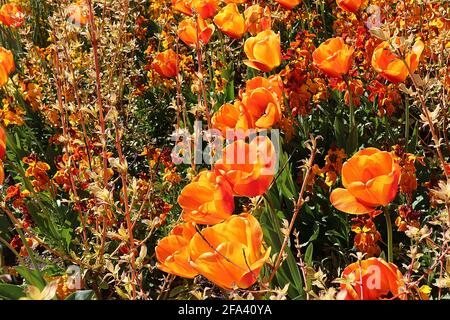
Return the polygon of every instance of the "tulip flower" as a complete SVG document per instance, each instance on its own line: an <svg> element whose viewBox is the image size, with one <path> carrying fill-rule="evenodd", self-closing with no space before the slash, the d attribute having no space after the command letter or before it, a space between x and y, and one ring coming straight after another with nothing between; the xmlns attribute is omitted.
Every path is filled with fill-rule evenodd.
<svg viewBox="0 0 450 320"><path fill-rule="evenodd" d="M85 1L83 0L79 0L74 3L68 6L66 10L66 14L70 22L81 26L85 25L88 23L89 13L89 9Z"/></svg>
<svg viewBox="0 0 450 320"><path fill-rule="evenodd" d="M337 4L340 8L344 10L352 13L356 13L359 9L362 3L362 0L336 0Z"/></svg>
<svg viewBox="0 0 450 320"><path fill-rule="evenodd" d="M397 83L404 82L408 75L408 66L412 74L418 67L420 57L424 48L424 43L420 40L415 42L410 53L406 55L405 62L390 50L390 44L386 41L379 44L375 49L372 58L372 67L386 79L392 82Z"/></svg>
<svg viewBox="0 0 450 320"><path fill-rule="evenodd" d="M214 22L221 31L230 37L238 39L242 37L245 31L245 22L243 16L239 12L236 4L230 3L223 8L214 18Z"/></svg>
<svg viewBox="0 0 450 320"><path fill-rule="evenodd" d="M258 34L260 32L271 29L271 15L269 6L264 7L264 8L257 4L256 4L249 7L244 11L245 25L247 31L254 35Z"/></svg>
<svg viewBox="0 0 450 320"><path fill-rule="evenodd" d="M170 233L169 235L159 241L155 249L156 256L158 261L157 266L162 271L179 276L187 278L193 278L198 274L196 270L192 268L189 262L189 243L196 232L195 225L192 223L185 223L175 227Z"/></svg>
<svg viewBox="0 0 450 320"><path fill-rule="evenodd" d="M275 2L279 3L281 6L285 8L290 10L296 7L297 6L301 3L301 0L275 0Z"/></svg>
<svg viewBox="0 0 450 320"><path fill-rule="evenodd" d="M275 92L265 87L258 87L251 90L247 90L243 95L242 99L242 103L245 114L247 117L247 127L251 128L266 129L270 128L280 120L281 116L281 109L279 100Z"/></svg>
<svg viewBox="0 0 450 320"><path fill-rule="evenodd" d="M221 131L223 135L226 135L226 131L235 129L240 116L239 103L238 101L233 104L227 103L221 106L214 114L211 119L212 126L213 128Z"/></svg>
<svg viewBox="0 0 450 320"><path fill-rule="evenodd" d="M407 297L402 293L404 289L403 277L396 265L387 262L380 258L370 258L368 259L353 263L346 267L343 272L341 277L344 281L340 287L340 291L336 297L340 300L372 300L387 299L393 297L403 299ZM350 278L353 281L349 282Z"/></svg>
<svg viewBox="0 0 450 320"><path fill-rule="evenodd" d="M385 206L395 199L397 192L400 173L400 169L390 153L385 151L381 151L376 148L366 148L358 152L342 165L342 181L344 188L338 188L333 191L330 196L330 200L334 207L341 211L352 214L364 214L374 211L377 206Z"/></svg>
<svg viewBox="0 0 450 320"><path fill-rule="evenodd" d="M323 43L314 51L312 56L314 65L327 75L331 77L338 78L342 77L342 75L347 74L351 66L353 57L354 49L344 43L344 40L340 37L335 38L331 38L327 40Z"/></svg>
<svg viewBox="0 0 450 320"><path fill-rule="evenodd" d="M15 3L8 3L3 5L0 9L0 22L9 27L20 27L24 22L25 15L22 8L19 4Z"/></svg>
<svg viewBox="0 0 450 320"><path fill-rule="evenodd" d="M255 138L248 144L242 140L238 140L227 146L223 149L222 158L217 161L214 167L216 174L224 177L226 181L230 184L235 195L239 196L252 197L264 194L270 186L273 180L275 172L275 166L277 158L274 147L269 138L260 136Z"/></svg>
<svg viewBox="0 0 450 320"><path fill-rule="evenodd" d="M166 51L158 53L152 63L152 66L155 71L163 77L168 77L166 78L174 77L178 74L177 65L178 55L171 49L166 50Z"/></svg>
<svg viewBox="0 0 450 320"><path fill-rule="evenodd" d="M9 76L15 69L14 58L12 52L2 47L0 47L0 87L5 85L8 82Z"/></svg>
<svg viewBox="0 0 450 320"><path fill-rule="evenodd" d="M187 15L190 16L193 14L192 11L192 0L172 0L172 7L174 10Z"/></svg>
<svg viewBox="0 0 450 320"><path fill-rule="evenodd" d="M183 220L190 221L200 224L215 224L221 222L227 218L233 213L234 209L233 193L230 185L223 177L217 176L214 172L208 171L202 171L193 181L183 188L178 198L178 202L183 210Z"/></svg>
<svg viewBox="0 0 450 320"><path fill-rule="evenodd" d="M201 18L206 19L212 17L213 17L217 10L218 5L217 0L193 0L192 3L192 9L194 9L198 14Z"/></svg>
<svg viewBox="0 0 450 320"><path fill-rule="evenodd" d="M210 24L208 25L203 19L199 17L196 22L191 19L188 19L181 21L178 27L178 36L186 45L195 47L198 41L203 44L207 44L211 36L214 31L214 25ZM199 38L197 40L197 33Z"/></svg>
<svg viewBox="0 0 450 320"><path fill-rule="evenodd" d="M255 37L251 37L246 40L244 46L244 50L249 60L244 60L244 63L248 66L260 70L264 72L268 72L281 64L281 57L280 36L276 34L271 30L268 30L258 33Z"/></svg>
<svg viewBox="0 0 450 320"><path fill-rule="evenodd" d="M275 93L278 99L282 99L283 93L283 82L280 76L278 75L273 75L268 78L260 77L260 76L252 78L246 82L246 86L245 88L246 92L249 92L256 89L261 87L265 88L269 90L273 93Z"/></svg>
<svg viewBox="0 0 450 320"><path fill-rule="evenodd" d="M256 218L249 214L242 214L232 216L222 223L203 229L200 234L195 234L189 244L191 263L192 267L199 273L222 288L230 289L236 286L240 288L247 288L255 283L262 267L270 255L270 249L264 249L262 244L263 240L263 233L260 225Z"/></svg>

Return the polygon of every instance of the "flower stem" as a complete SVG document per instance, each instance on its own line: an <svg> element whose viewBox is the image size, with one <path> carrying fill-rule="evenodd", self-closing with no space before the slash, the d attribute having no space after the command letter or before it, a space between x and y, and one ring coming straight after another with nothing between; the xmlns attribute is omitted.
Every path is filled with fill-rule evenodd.
<svg viewBox="0 0 450 320"><path fill-rule="evenodd" d="M355 113L353 101L353 96L352 91L350 85L349 78L345 75L344 74L343 79L346 84L347 89L349 94L349 133L348 144L347 146L348 152L352 152L357 148L358 142L358 137L355 120ZM345 103L345 97L344 99L344 105Z"/></svg>
<svg viewBox="0 0 450 320"><path fill-rule="evenodd" d="M311 141L310 139L312 145L311 152L308 162L306 166L306 170L299 196L294 208L294 211L287 231L285 234L284 239L274 265L274 267L268 281L270 283L274 277L282 262L282 257L289 240L295 222L298 214L305 201L304 199L304 195L309 178L314 162L315 157L317 153L317 140L311 134Z"/></svg>
<svg viewBox="0 0 450 320"><path fill-rule="evenodd" d="M386 221L387 232L388 250L388 262L393 262L393 250L392 231L392 226L391 219L387 205L385 208L384 206L384 213Z"/></svg>
<svg viewBox="0 0 450 320"><path fill-rule="evenodd" d="M409 112L410 114L409 102L407 98L405 101L405 144L408 148L409 142L410 116Z"/></svg>

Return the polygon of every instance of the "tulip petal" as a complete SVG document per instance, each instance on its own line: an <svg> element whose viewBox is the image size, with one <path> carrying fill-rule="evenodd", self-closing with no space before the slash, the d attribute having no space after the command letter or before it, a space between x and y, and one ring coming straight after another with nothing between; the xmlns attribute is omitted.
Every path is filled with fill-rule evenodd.
<svg viewBox="0 0 450 320"><path fill-rule="evenodd" d="M265 253L260 259L255 262L250 266L250 270L243 275L239 280L237 285L241 288L247 288L256 282L257 278L262 267L269 258L270 256L271 248L268 248Z"/></svg>
<svg viewBox="0 0 450 320"><path fill-rule="evenodd" d="M365 214L373 211L375 209L372 207L370 207L358 201L348 190L342 188L338 188L333 190L330 196L330 200L333 206L337 209L346 213L353 214Z"/></svg>

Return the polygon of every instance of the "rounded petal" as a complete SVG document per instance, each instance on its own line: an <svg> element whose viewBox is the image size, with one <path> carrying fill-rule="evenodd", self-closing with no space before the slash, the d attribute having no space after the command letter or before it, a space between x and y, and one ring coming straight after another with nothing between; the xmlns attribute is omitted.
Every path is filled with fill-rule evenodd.
<svg viewBox="0 0 450 320"><path fill-rule="evenodd" d="M338 188L333 190L330 196L330 201L335 208L346 213L353 214L364 214L372 212L374 208L366 205L358 201L358 199L351 194L348 190L342 188Z"/></svg>

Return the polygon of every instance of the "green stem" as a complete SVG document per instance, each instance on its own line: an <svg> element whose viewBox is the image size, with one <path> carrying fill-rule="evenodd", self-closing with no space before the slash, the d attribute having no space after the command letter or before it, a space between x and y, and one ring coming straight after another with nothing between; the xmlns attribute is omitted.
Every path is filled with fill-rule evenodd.
<svg viewBox="0 0 450 320"><path fill-rule="evenodd" d="M349 152L353 152L356 148L358 144L358 138L355 120L355 111L353 101L353 96L348 76L344 74L343 79L346 84L349 95L349 124L350 128L349 133L349 137L348 141L350 142L349 147L348 145ZM345 97L344 99L344 105L345 103Z"/></svg>
<svg viewBox="0 0 450 320"><path fill-rule="evenodd" d="M347 89L349 94L349 108L350 112L349 121L350 127L352 130L355 125L354 107L353 104L353 97L351 89L349 80L347 76L345 75L344 74L343 79L346 84ZM345 98L344 99L345 101Z"/></svg>
<svg viewBox="0 0 450 320"><path fill-rule="evenodd" d="M391 219L387 205L385 208L384 206L384 213L386 221L387 232L388 250L388 262L393 262L393 250L392 231L392 226Z"/></svg>
<svg viewBox="0 0 450 320"><path fill-rule="evenodd" d="M409 138L409 134L410 120L409 111L410 113L409 103L407 99L405 101L405 144L408 148Z"/></svg>

